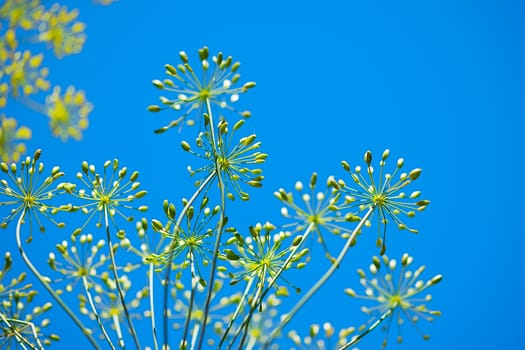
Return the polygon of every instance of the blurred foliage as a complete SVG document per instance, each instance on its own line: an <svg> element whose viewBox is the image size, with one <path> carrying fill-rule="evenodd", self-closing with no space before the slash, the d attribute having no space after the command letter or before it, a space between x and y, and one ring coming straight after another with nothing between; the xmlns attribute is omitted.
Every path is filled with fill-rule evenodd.
<svg viewBox="0 0 525 350"><path fill-rule="evenodd" d="M18 161L26 152L24 141L30 139L32 135L30 127L34 113L24 113L24 115L13 115L8 109L14 104L20 104L32 111L49 118L49 125L52 135L65 141L71 138L79 141L82 137L82 133L88 126L88 117L94 106L87 100L84 91L76 89L73 85L64 88L49 81L50 71L46 63L53 59L58 60L81 52L87 38L86 31L86 24L79 19L79 10L57 3L50 5L38 0L6 0L0 8L0 159L5 162ZM93 2L104 5L112 4L113 0L98 0Z"/></svg>

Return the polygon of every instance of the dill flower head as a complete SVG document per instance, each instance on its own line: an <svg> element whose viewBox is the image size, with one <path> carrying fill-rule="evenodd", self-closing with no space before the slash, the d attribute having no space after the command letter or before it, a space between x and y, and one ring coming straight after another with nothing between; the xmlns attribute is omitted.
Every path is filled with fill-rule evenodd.
<svg viewBox="0 0 525 350"><path fill-rule="evenodd" d="M38 161L42 152L38 149L33 157L26 156L25 160L21 161L19 166L15 163L8 164L4 162L0 163L0 170L7 179L0 179L0 207L5 206L12 207L10 214L2 219L0 226L5 228L10 223L12 219L18 216L23 215L29 219L30 231L34 220L37 224L41 232L46 231L40 219L41 215L60 227L65 225L54 220L51 215L56 213L60 210L66 210L70 206L56 206L51 204L51 200L60 193L62 184L55 185L56 181L61 178L64 174L59 167L53 167L50 174L42 180L44 169L44 164Z"/></svg>
<svg viewBox="0 0 525 350"><path fill-rule="evenodd" d="M231 262L233 266L242 269L236 273L230 273L231 284L236 284L242 280L249 281L254 281L258 284L256 288L262 290L265 285L274 282L277 278L281 278L298 292L301 291L290 282L280 275L284 270L294 268L302 268L306 264L300 260L308 253L308 248L294 253L295 247L300 244L302 236L297 237L288 243L287 240L291 237L291 233L287 231L275 232L276 228L273 224L267 222L264 224L257 224L249 228L250 236L244 238L236 231L233 236L227 243L232 244L234 249L224 249L225 258ZM289 295L287 290L284 286L276 288L278 295Z"/></svg>
<svg viewBox="0 0 525 350"><path fill-rule="evenodd" d="M198 151L193 150L188 142L184 141L180 144L184 150L200 158L205 160L207 164L195 170L190 167L187 168L191 176L200 173L209 174L215 171L215 159L217 158L224 184L228 191L227 197L232 200L237 196L242 200L249 200L249 194L241 188L243 184L256 188L262 187L262 182L264 178L262 175L262 169L251 167L264 163L268 155L258 151L261 145L261 141L256 141L256 135L252 134L238 139L234 138L235 132L241 128L244 124L244 120L237 121L231 129L228 122L221 120L218 124L218 138L216 147L213 147L211 137L209 132L200 132L196 140ZM218 154L214 153L216 148ZM196 185L200 184L199 180Z"/></svg>
<svg viewBox="0 0 525 350"><path fill-rule="evenodd" d="M322 232L326 231L347 238L351 235L352 231L343 224L356 220L356 216L350 213L345 214L337 207L342 195L337 190L337 184L331 175L327 180L326 185L326 189L322 190L318 189L317 173L313 173L306 189L302 181L297 181L294 188L300 199L298 201L293 192L288 192L281 188L273 194L285 205L281 209L281 214L287 219L292 221L283 227L288 229L292 228L295 231L303 231L308 230L307 232L315 231L317 233L318 241L324 248L326 256L331 260L331 255Z"/></svg>
<svg viewBox="0 0 525 350"><path fill-rule="evenodd" d="M124 308L118 294L117 287L115 280L109 277L107 270L103 275L103 284L99 284L95 286L93 300L96 308L103 322L107 323L116 328L120 328L120 323L124 322L126 317ZM132 282L126 274L119 277L119 283L123 293L126 297L126 307L132 319L139 319L143 316L140 311L140 305L143 299L147 297L149 292L147 287L137 290L132 297L132 289ZM80 303L79 307L81 313L90 317L94 321L96 317L89 305L87 299L83 294L78 296Z"/></svg>
<svg viewBox="0 0 525 350"><path fill-rule="evenodd" d="M49 10L39 9L39 32L37 40L41 42L45 42L52 46L55 56L60 58L66 55L76 54L80 52L86 39L85 31L85 24L76 20L79 13L78 9L74 9L69 12L67 7L57 4L53 4Z"/></svg>
<svg viewBox="0 0 525 350"><path fill-rule="evenodd" d="M172 325L175 330L183 330L186 321L189 321L189 338L196 337L201 329L204 312L204 307L207 291L206 287L199 283L195 284L193 288L185 286L178 276L171 291L172 296L174 300L173 308L168 311L168 318L174 321ZM223 290L224 285L223 274L218 274L214 282L211 292L211 302L207 321L207 325L213 324L213 330L218 335L223 330L230 319L233 312L233 307L240 301L241 293L225 294ZM208 333L206 343L210 347L217 343L217 339L210 333ZM181 342L180 348L184 348L188 345Z"/></svg>
<svg viewBox="0 0 525 350"><path fill-rule="evenodd" d="M51 345L52 341L56 341L60 338L54 334L49 334L44 330L50 325L50 318L44 318L46 312L52 308L52 303L47 303L41 306L32 306L35 297L37 293L29 283L24 284L26 273L22 272L18 277L10 279L9 283L5 285L4 280L11 270L13 262L10 253L6 252L4 256L4 264L0 272L0 348L5 349L18 348L18 344L31 344L43 349L43 345Z"/></svg>
<svg viewBox="0 0 525 350"><path fill-rule="evenodd" d="M17 127L17 121L13 118L8 118L4 115L0 115L0 161L7 162L12 161L16 162L19 161L20 157L26 153L26 147L22 140L27 140L31 138L31 131L28 127L24 126Z"/></svg>
<svg viewBox="0 0 525 350"><path fill-rule="evenodd" d="M77 177L85 188L78 189L76 184L68 183L62 186L65 191L86 204L75 205L74 210L80 210L89 217L84 224L76 230L82 231L93 218L98 215L98 219L96 223L96 227L102 227L103 223L109 225L109 220L116 227L121 236L124 232L118 229L117 217L120 217L127 221L133 221L133 217L125 214L125 210L136 210L143 212L149 208L145 205L135 206L132 202L145 196L147 192L144 190L139 190L140 182L137 181L139 175L138 171L133 172L128 178L128 171L127 167L119 168L119 161L115 159L112 161L106 161L103 166L103 170L102 174L97 173L94 165L92 165L85 161L82 162L82 171L77 173Z"/></svg>
<svg viewBox="0 0 525 350"><path fill-rule="evenodd" d="M213 253L213 243L210 239L215 235L216 224L213 223L216 219L220 211L220 206L216 206L212 208L208 207L209 198L205 196L198 207L190 206L185 213L184 219L180 227L176 228L176 210L174 204L164 200L164 212L169 221L164 225L158 220L152 219L152 226L155 231L160 232L169 243L160 254L155 254L150 258L154 261L158 261L161 266L166 267L171 256L173 256L173 262L184 267L191 266L194 275L204 286L206 282L202 277L199 261L206 266L211 262ZM184 199L182 205L186 206L188 202Z"/></svg>
<svg viewBox="0 0 525 350"><path fill-rule="evenodd" d="M38 0L6 0L4 4L0 8L0 19L6 19L10 28L13 28L18 26L25 30L31 29L36 25L35 16L35 12L41 2Z"/></svg>
<svg viewBox="0 0 525 350"><path fill-rule="evenodd" d="M291 348L291 350L305 350L309 349L314 350L326 350L335 348L339 348L347 342L347 337L355 332L355 327L342 328L337 334L333 325L329 322L326 322L321 325L315 324L310 325L308 335L302 336L295 330L288 332L287 336L293 343L295 347Z"/></svg>
<svg viewBox="0 0 525 350"><path fill-rule="evenodd" d="M372 155L371 151L366 151L364 157L366 166L364 170L358 165L353 170L346 161L342 162L343 168L350 173L353 183L349 186L340 179L338 183L345 194L343 207L350 208L357 208L361 211L373 208L377 211L378 237L377 244L381 249L381 256L386 250L386 227L390 220L397 225L398 229L417 233L418 231L407 226L400 217L403 215L410 218L414 217L418 211L423 211L431 201L420 199L421 191L416 190L407 194L404 189L417 179L423 170L416 168L407 173L402 171L405 159L399 158L393 173L386 172L384 168L390 152L387 148L383 153L380 161L378 175L372 166ZM381 227L383 227L383 232L381 235Z"/></svg>
<svg viewBox="0 0 525 350"><path fill-rule="evenodd" d="M191 66L187 54L182 51L178 54L182 63L176 66L165 64L166 74L170 77L163 80L153 80L153 85L160 90L166 91L175 97L160 96L161 105L152 105L148 107L149 111L156 112L166 109L171 109L180 112L180 117L172 121L167 125L154 132L161 133L185 121L190 124L194 124L193 120L188 117L194 112L200 117L207 108L207 103L223 110L235 111L245 118L251 116L249 111L239 112L232 105L239 100L239 95L256 86L254 82L248 82L238 87L240 76L238 72L241 63L234 62L231 56L226 57L220 52L214 56L210 57L208 48L204 47L198 50L200 63L198 71Z"/></svg>
<svg viewBox="0 0 525 350"><path fill-rule="evenodd" d="M437 284L442 280L442 275L437 275L426 281L422 280L421 276L425 269L425 265L413 270L409 270L414 258L405 253L401 259L401 267L397 274L398 262L394 259L389 259L385 254L381 257L373 257L372 263L369 267L370 278L362 268L358 270L361 285L366 289L363 295L358 294L352 289L348 288L344 291L349 296L375 302L377 305L370 307L363 307L362 311L370 315L379 317L389 312L388 322L384 329L387 333L383 342L383 347L387 345L388 332L394 319L399 331L405 320L413 324L426 341L430 338L428 334L423 334L416 325L420 318L432 322L435 316L440 316L441 312L427 309L426 303L432 300L432 294L420 295L429 288ZM397 340L400 344L403 339L399 332Z"/></svg>
<svg viewBox="0 0 525 350"><path fill-rule="evenodd" d="M11 60L5 63L3 70L4 75L8 78L9 90L14 96L27 95L38 93L40 91L47 91L51 85L46 79L49 73L49 69L42 67L43 54L32 55L28 49L23 52L19 51L15 52Z"/></svg>
<svg viewBox="0 0 525 350"><path fill-rule="evenodd" d="M86 100L85 95L83 91L76 91L73 86L69 86L63 95L61 95L61 88L57 86L53 90L51 94L47 96L46 101L47 114L50 119L50 126L52 133L55 137L59 137L64 141L71 137L76 140L82 139L82 131L88 127L88 116L94 107L90 102Z"/></svg>
<svg viewBox="0 0 525 350"><path fill-rule="evenodd" d="M64 240L60 243L56 244L56 248L59 258L53 252L49 254L48 265L55 271L62 275L61 281L66 281L65 290L71 293L80 280L85 279L89 284L94 285L98 284L103 278L102 273L109 269L108 264L110 261L110 256L99 252L106 246L106 242L101 239L95 242L92 234L80 234L80 232L76 232L70 236L70 241Z"/></svg>

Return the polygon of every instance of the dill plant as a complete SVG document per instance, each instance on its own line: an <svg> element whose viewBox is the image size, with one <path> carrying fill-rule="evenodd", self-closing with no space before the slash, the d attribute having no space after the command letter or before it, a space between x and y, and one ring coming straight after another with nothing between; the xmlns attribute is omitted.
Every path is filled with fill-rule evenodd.
<svg viewBox="0 0 525 350"><path fill-rule="evenodd" d="M17 247L23 262L59 307L65 312L94 349L275 349L292 347L298 349L350 349L382 324L387 331L393 322L400 326L407 320L415 325L420 318L430 321L441 313L426 308L432 297L421 293L443 280L440 274L426 281L421 280L424 266L411 271L412 257L405 253L398 262L387 257L387 232L392 227L414 233L416 229L405 222L430 205L413 186L423 171L417 168L404 171L405 160L400 158L389 168L390 150L383 151L375 170L371 151L364 152L364 166L341 162L346 175L339 178L332 176L321 182L315 172L307 182L297 181L292 192L281 188L274 192L281 215L244 228L234 226L235 214L228 203L236 200L249 205L250 191L261 187L264 181L263 169L267 155L256 135L243 131L251 112L236 108L242 95L256 87L254 81L241 82L240 63L220 52L213 55L204 47L198 51L196 66L184 51L179 54L180 63L164 65L166 78L153 80L153 86L163 93L158 104L150 105L147 110L169 118L155 133L162 134L175 127L187 134L196 131L191 141L179 140L181 149L193 157L194 162L185 168L195 184L182 199L168 198L157 205L148 202L147 190L142 188L138 171L130 171L116 159L97 165L81 160L77 176L69 176L54 166L48 173L41 160L41 149L19 162L0 162L0 206L11 209L0 224L9 231L14 226ZM363 295L349 287L340 293L369 302L362 310L371 318L359 327L350 326L337 330L331 323L313 319L306 336L289 327L289 323L334 274L359 238L375 225L377 232L377 247L371 247L372 262L368 274L359 268L357 280L364 289ZM15 300L32 300L36 287L23 284L25 272L9 284L1 281L12 266L11 254L6 253L4 268L0 277L0 310L1 342L25 349L42 349L60 336L43 331L48 321L38 323L21 315L22 306L12 309ZM43 232L49 221L55 229L65 232L44 264L35 263L24 249L32 242L33 225ZM287 275L292 268L308 274L318 262L310 248L317 245L324 251L328 267L311 287L301 288ZM63 98L73 104L82 124L84 96L71 88ZM55 116L67 112L58 88L50 99ZM56 118L57 135L77 135ZM84 223L77 228L65 226L72 216L82 217ZM11 122L10 138L24 133ZM149 214L149 207L162 207L162 215ZM32 313L36 317L48 310L52 303ZM76 305L71 304L68 294L77 297ZM426 341L430 337L417 329ZM47 30L41 37L50 39Z"/></svg>

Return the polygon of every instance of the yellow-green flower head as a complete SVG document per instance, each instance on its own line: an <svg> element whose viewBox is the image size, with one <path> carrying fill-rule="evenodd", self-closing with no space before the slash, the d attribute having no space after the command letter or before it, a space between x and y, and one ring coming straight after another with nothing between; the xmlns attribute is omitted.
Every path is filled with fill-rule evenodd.
<svg viewBox="0 0 525 350"><path fill-rule="evenodd" d="M268 221L264 224L257 224L249 228L250 236L246 237L242 237L239 233L235 232L233 237L227 242L233 245L233 249L224 249L225 258L231 262L233 266L242 269L237 273L229 273L232 280L232 285L243 280L246 281L254 280L257 284L257 288L262 290L264 286L277 278L281 278L288 284L298 291L300 290L294 286L280 275L284 270L294 268L301 268L305 266L305 263L301 261L308 252L308 249L303 249L294 253L294 248L301 243L301 237L296 238L289 242L292 233L285 231L276 232L276 227ZM285 287L276 288L278 295L289 295Z"/></svg>
<svg viewBox="0 0 525 350"><path fill-rule="evenodd" d="M16 38L16 32L12 29L8 29L0 38L0 65L5 66L8 60L16 49L18 45ZM0 79L4 75L3 70L0 70Z"/></svg>
<svg viewBox="0 0 525 350"><path fill-rule="evenodd" d="M41 306L33 306L34 297L37 295L37 291L32 289L31 283L25 283L26 273L22 272L17 277L9 279L9 284L4 284L3 280L7 278L13 263L10 252L6 252L4 256L4 264L0 272L0 348L5 349L13 349L18 348L19 344L32 344L38 348L43 348L43 345L51 345L52 341L56 341L60 338L54 334L49 334L44 330L50 325L50 320L44 317L46 312L52 308L52 303L47 303Z"/></svg>
<svg viewBox="0 0 525 350"><path fill-rule="evenodd" d="M426 281L420 278L426 267L424 265L414 270L410 268L414 258L405 253L401 259L401 268L395 259L389 259L385 254L381 257L373 257L369 270L369 277L363 269L357 269L361 284L365 290L361 296L352 289L348 288L344 291L349 296L375 302L377 305L370 307L362 307L362 311L375 317L388 316L386 329L387 333L383 342L383 348L387 343L388 333L391 323L395 322L398 329L402 326L405 320L411 322L426 341L430 336L422 333L416 325L419 320L433 321L435 316L440 316L441 312L427 309L426 303L432 300L431 294L422 295L428 288L437 284L442 280L442 275L437 275ZM400 344L403 339L399 333L397 340Z"/></svg>
<svg viewBox="0 0 525 350"><path fill-rule="evenodd" d="M356 331L355 327L349 327L341 329L337 334L333 325L329 322L326 322L321 325L315 324L310 325L308 335L302 336L295 330L290 331L287 335L294 345L290 350L327 350L337 348L337 349L347 343L347 338Z"/></svg>
<svg viewBox="0 0 525 350"><path fill-rule="evenodd" d="M55 271L61 275L60 281L66 281L65 291L72 292L79 281L86 280L91 287L98 285L103 278L103 272L109 271L110 256L100 251L106 249L106 242L102 239L95 241L92 234L82 234L78 231L71 235L69 242L65 240L55 246L58 254L50 253L48 259L48 265Z"/></svg>
<svg viewBox="0 0 525 350"><path fill-rule="evenodd" d="M4 4L0 9L0 19L7 20L9 28L19 27L18 26L25 30L33 29L36 23L35 13L41 1L37 0L6 0Z"/></svg>
<svg viewBox="0 0 525 350"><path fill-rule="evenodd" d="M56 206L52 204L52 199L63 191L61 189L62 184L55 185L57 180L61 178L64 174L59 167L53 167L50 174L44 178L44 164L38 161L42 151L38 149L33 157L27 157L17 165L17 163L8 164L4 162L0 163L1 174L4 178L0 179L0 207L12 207L10 214L2 219L0 226L5 228L16 216L25 215L24 222L29 220L30 228L29 232L35 220L41 232L46 231L40 219L41 216L45 217L59 227L63 227L65 224L56 222L51 216L61 210L65 210L70 206Z"/></svg>
<svg viewBox="0 0 525 350"><path fill-rule="evenodd" d="M208 131L200 133L196 140L196 144L199 151L193 151L188 142L184 141L180 144L184 150L194 155L207 161L206 165L194 170L188 166L188 170L192 176L198 173L202 173L209 174L215 171L215 157L217 157L220 169L226 187L229 191L226 196L232 200L237 196L243 200L248 200L250 195L242 189L242 184L257 188L261 187L264 177L260 168L253 168L251 167L264 163L268 155L257 151L261 147L261 142L256 140L255 133L237 140L234 136L235 132L244 124L244 120L237 121L230 131L229 125L226 121L222 120L218 122L218 138L216 148L213 147L211 137ZM219 150L216 156L214 149Z"/></svg>
<svg viewBox="0 0 525 350"><path fill-rule="evenodd" d="M190 65L188 55L182 51L179 55L182 63L176 66L165 64L166 74L170 77L163 80L153 80L153 85L157 88L171 93L174 97L160 96L161 105L152 105L148 107L149 111L156 112L166 109L172 109L180 113L180 117L174 120L167 125L157 130L156 133L161 133L172 127L179 125L186 120L190 125L195 122L188 117L195 112L200 117L208 102L212 105L224 110L234 111L244 117L250 117L249 111L239 112L232 105L239 100L240 95L256 85L253 81L237 87L241 75L237 72L240 66L240 62L234 62L231 56L226 57L220 52L215 56L209 57L208 47L204 47L198 51L200 61L199 70L195 69Z"/></svg>
<svg viewBox="0 0 525 350"><path fill-rule="evenodd" d="M78 9L74 9L69 12L67 7L57 4L53 4L49 10L42 10L39 23L39 28L38 41L45 42L52 46L55 56L59 58L68 55L79 53L82 49L86 39L84 22L76 21L79 13Z"/></svg>
<svg viewBox="0 0 525 350"><path fill-rule="evenodd" d="M25 126L17 127L17 121L13 118L6 118L4 115L0 115L0 161L6 162L12 161L17 162L20 158L20 157L26 153L26 147L22 140L27 140L31 138L31 130Z"/></svg>
<svg viewBox="0 0 525 350"><path fill-rule="evenodd" d="M402 171L404 164L404 158L399 158L392 173L385 171L386 161L389 156L390 152L387 148L383 153L380 161L378 173L372 166L372 155L370 151L365 152L364 158L366 165L365 170L358 166L353 169L346 161L342 162L343 168L350 173L353 184L348 185L342 180L337 181L345 195L343 208L358 208L361 212L373 207L377 213L378 235L377 245L381 247L381 255L386 251L386 228L390 220L401 230L407 230L414 233L419 232L409 227L401 220L400 216L414 217L418 211L423 211L431 201L420 199L421 191L413 190L409 193L405 192L407 187L418 178L423 170L416 168L407 173ZM384 230L381 236L381 226Z"/></svg>
<svg viewBox="0 0 525 350"><path fill-rule="evenodd" d="M277 326L279 319L279 311L277 307L281 304L281 300L274 294L270 294L266 300L261 305L261 306L256 313L254 313L249 323L245 343L245 348L258 348L257 345L263 345L273 330ZM271 344L265 349L272 350L280 349L278 344Z"/></svg>
<svg viewBox="0 0 525 350"><path fill-rule="evenodd" d="M109 5L113 3L114 2L115 2L119 0L94 0L94 3L104 5Z"/></svg>
<svg viewBox="0 0 525 350"><path fill-rule="evenodd" d="M116 323L123 323L125 320L125 310L118 295L117 286L114 280L109 277L109 272L103 273L103 286L98 285L94 287L95 294L93 298L95 306L103 322L107 323L112 326L116 326ZM142 316L139 311L141 301L148 296L148 289L145 287L135 293L132 299L129 297L126 298L126 307L131 318L139 318ZM92 311L85 296L79 294L80 306L80 313L87 315L92 319L96 319ZM132 282L126 274L119 277L119 284L124 295L125 295L131 290Z"/></svg>
<svg viewBox="0 0 525 350"><path fill-rule="evenodd" d="M49 89L50 85L46 79L49 73L48 69L44 67L42 69L43 54L32 55L30 51L27 50L23 52L19 51L14 53L12 60L6 63L3 71L8 80L9 92L15 96L28 95L37 93L40 91L45 91Z"/></svg>
<svg viewBox="0 0 525 350"><path fill-rule="evenodd" d="M127 221L133 221L133 217L125 214L125 210L137 210L144 213L148 208L146 205L136 206L132 202L145 196L147 192L139 189L140 183L137 181L139 174L136 170L128 176L128 171L126 167L119 168L119 163L116 158L112 161L106 161L103 166L103 170L102 174L97 173L94 165L89 164L87 161L82 162L82 171L77 173L77 177L85 188L78 189L76 185L71 183L63 184L64 190L86 204L75 204L74 210L81 210L84 214L88 215L86 222L74 232L82 231L93 218L98 215L96 227L104 227L103 222L110 221L118 230L117 217L120 217ZM123 234L123 231L119 230L119 235Z"/></svg>
<svg viewBox="0 0 525 350"><path fill-rule="evenodd" d="M64 141L71 137L76 140L82 139L82 133L88 126L88 114L93 110L93 105L87 101L83 91L76 91L73 86L69 86L63 95L61 95L61 88L57 86L50 95L46 97L47 113L50 119L50 126L52 133L55 137L59 137Z"/></svg>
<svg viewBox="0 0 525 350"><path fill-rule="evenodd" d="M163 238L167 239L168 244L160 254L154 255L154 260L158 259L162 266L166 267L171 255L173 256L172 261L181 266L188 266L195 263L195 268L194 275L199 278L200 283L205 284L202 274L199 267L199 261L206 265L212 261L213 249L214 242L210 240L215 234L217 216L220 212L220 206L216 206L211 209L208 205L209 198L204 196L202 202L197 208L190 206L186 212L184 219L180 227L176 228L175 207L173 203L164 202L164 211L169 221L164 225L158 220L152 219L152 226L154 230L161 233ZM187 200L183 199L183 205L187 206Z"/></svg>
<svg viewBox="0 0 525 350"><path fill-rule="evenodd" d="M281 214L287 219L292 221L282 227L300 232L305 230L316 232L319 242L323 247L328 258L332 258L323 236L325 230L331 233L347 238L351 235L352 229L345 227L345 223L360 219L350 213L344 214L337 208L341 198L341 194L336 190L337 184L331 175L327 180L325 189L318 189L317 173L313 173L306 189L302 181L297 181L294 187L295 191L300 199L297 199L292 192L288 192L281 188L273 194L285 205L281 209Z"/></svg>
<svg viewBox="0 0 525 350"><path fill-rule="evenodd" d="M198 335L199 327L194 327L194 325L202 325L202 320L204 313L204 304L207 292L207 288L198 283L193 288L187 287L180 279L176 279L172 294L174 301L173 308L168 311L168 318L173 320L173 328L176 330L182 330L189 315L190 329L189 339ZM212 288L211 301L207 322L209 327L212 322L214 330L220 329L224 329L224 325L228 322L233 311L232 307L236 306L240 299L241 293L225 294L223 288L224 282L220 273L215 280ZM208 333L208 338L206 342L208 346L214 345L216 341L211 333Z"/></svg>

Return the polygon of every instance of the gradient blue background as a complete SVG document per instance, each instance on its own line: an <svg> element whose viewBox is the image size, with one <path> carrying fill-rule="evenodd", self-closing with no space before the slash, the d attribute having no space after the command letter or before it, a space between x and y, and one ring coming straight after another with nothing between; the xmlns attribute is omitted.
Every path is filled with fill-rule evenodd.
<svg viewBox="0 0 525 350"><path fill-rule="evenodd" d="M45 118L21 111L15 115L35 130L28 149L42 147L47 164L58 164L74 175L83 159L98 164L115 157L131 169L139 169L154 215L165 197L176 202L180 196L188 196L186 168L187 158L182 158L179 145L181 138L193 139L192 129L153 136L152 131L170 119L171 115L147 113L146 106L157 102L158 91L151 86L151 79L162 78L164 63L177 63L180 49L195 57L197 49L207 44L213 54L219 50L241 61L243 79L257 81L257 88L242 96L238 105L253 111L246 132L256 132L269 156L266 166L264 188L253 192L253 200L240 209L239 227L279 217L279 205L271 193L281 186L290 190L297 179L307 181L312 171L317 171L322 179L329 175L342 175L339 162L344 158L352 164L362 163L362 154L369 148L379 157L384 148L391 148L391 157L405 157L408 167L421 167L425 171L416 185L433 204L412 222L421 231L418 236L390 229L388 255L394 257L408 251L415 257L415 263L428 265L427 278L442 272L445 280L433 289L431 307L442 311L444 315L431 324L422 322L419 327L433 338L425 343L410 325L404 325L405 345L396 346L394 328L389 349L522 349L525 339L522 316L525 311L522 250L524 243L525 192L521 180L524 145L524 4L520 1L446 0L434 1L199 1L122 1L107 7L93 6L88 2L61 2L81 9L80 19L87 23L88 40L81 55L46 61L50 65L52 83L84 89L95 106L83 141L63 143L50 137ZM293 327L305 334L310 323L329 320L338 327L360 324L368 318L359 311L360 303L343 295L344 287L359 287L355 268L368 265L371 256L378 253L373 244L374 230L353 249L334 279L300 314ZM360 344L360 349L378 349L383 336L379 331ZM83 340L72 331L56 348L68 348ZM48 233L48 239L60 241L65 233ZM305 289L308 279L293 279ZM3 241L11 238L8 232L3 232Z"/></svg>

